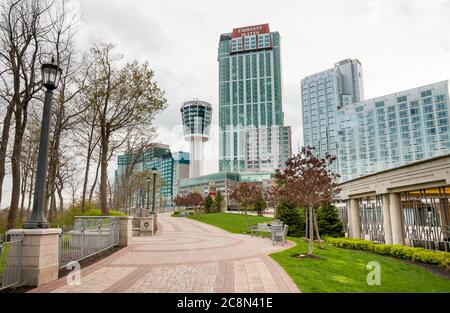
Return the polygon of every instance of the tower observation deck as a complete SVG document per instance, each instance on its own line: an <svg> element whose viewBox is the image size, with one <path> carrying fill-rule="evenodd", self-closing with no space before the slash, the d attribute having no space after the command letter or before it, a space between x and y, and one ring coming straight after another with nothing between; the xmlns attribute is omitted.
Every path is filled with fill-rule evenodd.
<svg viewBox="0 0 450 313"><path fill-rule="evenodd" d="M204 154L203 143L209 140L211 120L212 118L212 107L210 103L203 101L194 100L183 103L181 110L184 135L185 140L190 142L190 148L191 160L189 174L190 178L195 178L203 174L203 166Z"/></svg>

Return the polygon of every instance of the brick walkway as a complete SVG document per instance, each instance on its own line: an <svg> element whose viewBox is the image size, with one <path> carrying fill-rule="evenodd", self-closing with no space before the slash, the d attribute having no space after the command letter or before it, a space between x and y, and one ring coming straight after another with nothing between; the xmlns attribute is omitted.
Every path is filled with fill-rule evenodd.
<svg viewBox="0 0 450 313"><path fill-rule="evenodd" d="M259 292L299 292L297 287L283 269L267 255L273 252L282 250L288 247L273 246L270 240L242 235L235 235L215 227L184 218L173 218L168 214L159 214L160 231L153 237L134 237L132 245L86 268L81 271L81 284L77 286L66 285L66 277L30 291L31 292L85 292L89 293L106 292L130 292L134 293L161 292L189 292L193 293L210 292L234 292L238 293Z"/></svg>

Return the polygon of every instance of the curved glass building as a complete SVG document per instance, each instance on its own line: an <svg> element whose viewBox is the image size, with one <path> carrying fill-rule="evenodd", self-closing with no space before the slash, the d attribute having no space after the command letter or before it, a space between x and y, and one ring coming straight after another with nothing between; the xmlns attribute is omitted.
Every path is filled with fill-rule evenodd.
<svg viewBox="0 0 450 313"><path fill-rule="evenodd" d="M209 140L211 120L212 118L212 107L210 103L203 101L194 100L183 103L181 110L184 135L185 139L190 142L190 146L191 160L189 174L190 178L195 178L203 174L203 143Z"/></svg>

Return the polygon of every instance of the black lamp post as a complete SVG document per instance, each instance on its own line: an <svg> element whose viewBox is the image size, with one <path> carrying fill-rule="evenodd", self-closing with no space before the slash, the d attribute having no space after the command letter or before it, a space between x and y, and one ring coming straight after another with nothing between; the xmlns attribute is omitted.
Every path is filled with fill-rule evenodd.
<svg viewBox="0 0 450 313"><path fill-rule="evenodd" d="M147 212L150 212L150 191L151 179L149 176L147 179L148 184L147 187Z"/></svg>
<svg viewBox="0 0 450 313"><path fill-rule="evenodd" d="M54 63L54 58L51 63L43 64L41 68L42 80L42 85L46 88L43 112L41 124L40 141L36 176L34 196L32 212L31 216L27 223L23 225L23 229L30 229L49 228L49 224L45 216L46 200L46 183L48 164L48 156L49 134L51 111L53 92L58 86L62 72L61 68Z"/></svg>
<svg viewBox="0 0 450 313"><path fill-rule="evenodd" d="M152 168L153 180L153 187L152 208L152 213L155 214L155 204L156 184L156 180L157 170L154 166L154 168Z"/></svg>

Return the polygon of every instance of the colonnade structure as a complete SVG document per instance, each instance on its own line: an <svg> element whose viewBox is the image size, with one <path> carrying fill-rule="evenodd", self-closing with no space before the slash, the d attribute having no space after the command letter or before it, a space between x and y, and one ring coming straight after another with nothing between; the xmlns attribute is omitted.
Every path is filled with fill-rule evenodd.
<svg viewBox="0 0 450 313"><path fill-rule="evenodd" d="M406 245L434 250L450 251L450 154L436 157L361 177L340 184L341 191L340 196L342 202L338 206L339 214L344 224L348 236L354 238L361 238L381 243Z"/></svg>

